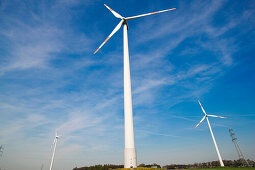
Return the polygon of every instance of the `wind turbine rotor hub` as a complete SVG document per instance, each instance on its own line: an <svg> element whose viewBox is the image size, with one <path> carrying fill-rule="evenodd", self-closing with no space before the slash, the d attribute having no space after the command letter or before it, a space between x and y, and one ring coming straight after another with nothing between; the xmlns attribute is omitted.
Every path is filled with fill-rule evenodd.
<svg viewBox="0 0 255 170"><path fill-rule="evenodd" d="M122 20L123 20L123 25L127 25L127 29L129 29L129 27L127 23L127 21L124 17Z"/></svg>

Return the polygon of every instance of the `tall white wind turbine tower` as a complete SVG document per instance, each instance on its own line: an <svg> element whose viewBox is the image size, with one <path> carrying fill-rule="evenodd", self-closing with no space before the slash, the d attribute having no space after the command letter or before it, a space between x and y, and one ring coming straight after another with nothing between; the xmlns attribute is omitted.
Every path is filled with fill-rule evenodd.
<svg viewBox="0 0 255 170"><path fill-rule="evenodd" d="M53 147L53 152L50 166L50 170L52 170L54 160L56 149L57 142L60 136L61 136L63 135L58 135L56 130L54 141L52 145Z"/></svg>
<svg viewBox="0 0 255 170"><path fill-rule="evenodd" d="M113 15L121 20L111 33L106 39L94 53L95 54L120 28L123 24L123 39L124 61L124 108L125 130L125 139L124 160L124 168L136 168L137 166L136 155L136 151L134 141L133 116L132 107L131 83L130 72L129 54L128 43L128 36L127 32L128 28L127 21L133 19L150 15L173 10L177 8L175 8L159 11L140 15L129 17L123 17L119 14L111 9L111 8L104 4L112 13Z"/></svg>
<svg viewBox="0 0 255 170"><path fill-rule="evenodd" d="M216 141L213 133L211 127L208 117L208 116L212 117L225 118L227 117L223 117L214 115L207 115L199 100L198 99L199 105L200 103L201 108L205 115L202 119L196 126L195 128L206 118L211 134L215 147L219 160L221 166L224 167L224 164L221 157Z"/></svg>

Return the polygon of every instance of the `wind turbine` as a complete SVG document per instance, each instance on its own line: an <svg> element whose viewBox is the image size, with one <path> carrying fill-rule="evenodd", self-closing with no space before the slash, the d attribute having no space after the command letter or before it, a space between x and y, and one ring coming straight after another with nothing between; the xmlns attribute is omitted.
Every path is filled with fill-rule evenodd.
<svg viewBox="0 0 255 170"><path fill-rule="evenodd" d="M211 127L208 117L208 116L213 117L221 118L225 118L227 117L223 117L214 115L207 115L201 104L199 100L198 99L199 105L200 103L201 108L205 115L202 119L196 126L195 128L206 118L211 134L215 147L220 163L221 167L224 167L224 164L221 157L216 141L213 133Z"/></svg>
<svg viewBox="0 0 255 170"><path fill-rule="evenodd" d="M169 9L150 13L135 16L129 17L123 17L119 14L111 9L111 8L104 4L112 13L113 15L121 20L111 33L99 47L94 53L95 54L120 28L122 24L123 26L123 39L124 61L124 108L125 130L125 139L124 160L124 168L135 168L137 167L136 156L136 151L134 143L134 135L133 122L132 101L131 89L130 68L129 57L128 40L128 36L127 32L128 28L127 21L133 19L150 15L154 14L168 11L176 9L176 8Z"/></svg>
<svg viewBox="0 0 255 170"><path fill-rule="evenodd" d="M61 136L63 135L58 135L56 130L55 135L54 141L52 145L54 147L53 152L53 153L50 166L50 170L52 170L54 160L56 148L57 142L60 136Z"/></svg>
<svg viewBox="0 0 255 170"><path fill-rule="evenodd" d="M0 155L1 157L3 153L3 149L4 149L2 145L0 147Z"/></svg>

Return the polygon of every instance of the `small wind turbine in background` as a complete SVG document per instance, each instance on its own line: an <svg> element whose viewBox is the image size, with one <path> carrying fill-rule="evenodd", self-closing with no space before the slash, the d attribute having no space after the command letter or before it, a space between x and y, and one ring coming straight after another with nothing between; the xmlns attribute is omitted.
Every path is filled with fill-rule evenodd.
<svg viewBox="0 0 255 170"><path fill-rule="evenodd" d="M128 36L127 32L128 28L127 21L133 19L150 15L154 14L168 11L176 9L176 8L169 9L150 13L135 16L131 17L123 17L119 14L111 9L111 8L104 4L112 13L113 15L121 20L111 33L99 47L94 53L95 54L120 28L123 24L123 36L124 64L124 108L125 130L125 139L124 160L124 168L136 168L137 166L136 155L136 151L134 143L134 134L133 121L132 102L131 87L130 68L129 57L128 40Z"/></svg>
<svg viewBox="0 0 255 170"><path fill-rule="evenodd" d="M1 157L3 153L3 149L4 149L2 145L0 147L0 155Z"/></svg>
<svg viewBox="0 0 255 170"><path fill-rule="evenodd" d="M52 145L54 149L53 148L53 153L50 166L50 170L52 170L54 160L56 148L57 142L60 136L61 136L63 135L58 135L56 130L54 141Z"/></svg>
<svg viewBox="0 0 255 170"><path fill-rule="evenodd" d="M225 118L227 117L223 117L214 115L207 115L201 104L199 100L198 99L199 105L200 103L201 108L205 115L202 119L196 126L195 128L206 118L211 134L215 147L220 163L221 166L224 167L224 164L221 157L216 141L212 131L211 126L209 122L208 116L212 117Z"/></svg>

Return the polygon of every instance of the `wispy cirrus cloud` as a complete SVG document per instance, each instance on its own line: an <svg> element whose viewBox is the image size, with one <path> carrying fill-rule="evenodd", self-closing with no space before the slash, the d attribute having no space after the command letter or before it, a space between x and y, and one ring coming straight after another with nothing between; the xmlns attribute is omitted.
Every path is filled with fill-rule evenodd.
<svg viewBox="0 0 255 170"><path fill-rule="evenodd" d="M131 39L137 40L130 46L136 49L136 53L132 56L133 60L134 80L134 84L138 85L134 92L136 98L136 92L143 92L144 97L144 101L148 101L148 97L152 102L154 96L147 93L153 93L152 88L160 87L175 86L180 83L192 91L192 95L188 95L184 94L183 96L190 97L194 95L198 97L207 92L212 86L214 81L218 78L224 75L224 70L234 64L233 57L237 49L237 39L234 37L225 37L225 34L235 29L241 21L247 18L243 14L240 18L230 19L222 25L215 24L214 18L221 9L223 9L227 1L223 1L205 2L197 1L197 3L192 3L187 6L181 2L176 10L160 16L149 18L144 18L141 24L137 23L130 33ZM190 43L187 41L192 41L194 45L187 48L185 44ZM182 67L175 67L176 61L181 62ZM148 49L147 51L138 52L142 48ZM164 41L165 45L160 44L159 41ZM209 40L204 43L204 38ZM204 56L205 51L209 56ZM194 39L194 36L201 38ZM142 101L141 96L138 100ZM146 46L152 47L149 49ZM178 49L182 46L181 50ZM170 17L171 21L168 21ZM184 56L187 60L185 61ZM182 98L182 100L187 98Z"/></svg>
<svg viewBox="0 0 255 170"><path fill-rule="evenodd" d="M25 16L25 21L22 16L25 14L19 11L20 15L6 15L4 11L13 10L11 2L4 1L1 5L2 9L2 15L6 17L1 19L4 24L0 27L2 40L2 44L7 44L4 46L8 46L8 53L2 53L2 65L1 70L2 74L7 71L20 70L24 70L32 68L43 69L49 68L51 60L56 59L58 55L63 55L63 53L84 52L91 48L88 46L91 42L90 38L82 32L78 35L71 29L71 21L70 14L64 12L65 10L70 12L70 4L75 6L82 2L74 3L68 2L68 4L61 2L62 3L54 2L48 6L46 12L44 4L40 2L36 3L31 3L30 5L38 5L38 12L30 8L30 6L21 3L21 7L26 8L31 17ZM66 16L66 20L62 21L58 16L61 11L65 13L60 14ZM59 21L57 23L53 20Z"/></svg>
<svg viewBox="0 0 255 170"><path fill-rule="evenodd" d="M105 22L102 16L107 10L101 11L97 1L82 1L20 2L16 4L4 0L0 5L0 40L0 82L0 104L1 116L0 137L8 148L12 143L12 149L5 150L10 156L6 158L4 166L13 165L11 161L16 160L30 164L32 158L37 158L38 162L31 164L30 169L37 169L41 159L48 163L51 154L50 145L53 141L55 128L64 135L59 139L58 152L58 158L56 168L62 169L64 165L71 169L78 165L82 166L98 163L122 163L122 158L124 122L123 117L123 87L122 34L118 33L110 39L98 55L93 55L93 51L101 41L100 37L105 37L108 33L111 22ZM230 33L239 27L244 20L252 20L254 12L248 9L240 11L240 17L224 17L220 12L231 9L225 5L231 1L195 1L191 2L171 1L160 3L163 7L174 5L177 10L159 15L150 16L129 22L129 38L135 132L140 148L146 150L144 143L154 145L151 139L160 138L165 152L170 150L163 140L177 140L184 136L191 139L189 129L194 133L194 125L201 119L200 114L194 114L198 108L187 105L198 98L203 98L215 85L218 79L224 76L229 69L234 67L238 61L234 56L239 50L240 43L238 38L244 34L245 30L251 30L252 26L240 30L235 34ZM126 9L139 9L133 5ZM175 147L182 153L182 147ZM153 9L160 6L152 4ZM23 155L15 153L27 153Z"/></svg>

